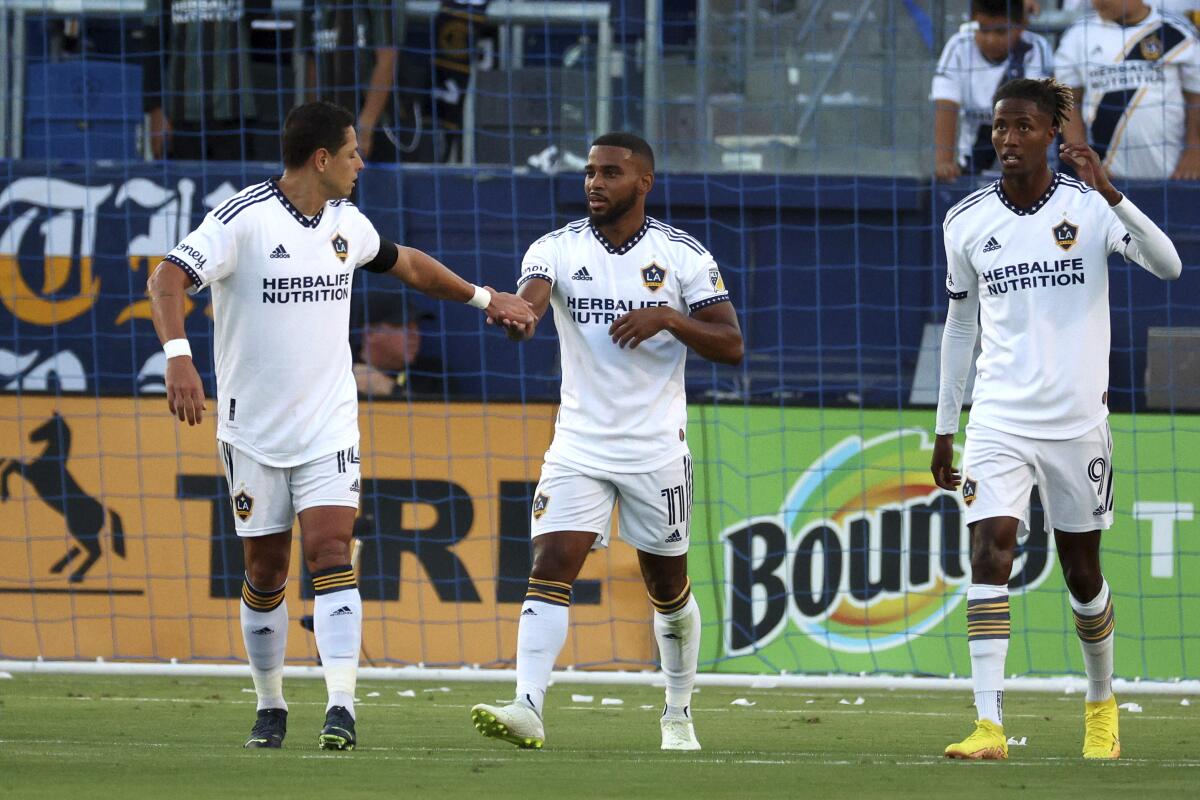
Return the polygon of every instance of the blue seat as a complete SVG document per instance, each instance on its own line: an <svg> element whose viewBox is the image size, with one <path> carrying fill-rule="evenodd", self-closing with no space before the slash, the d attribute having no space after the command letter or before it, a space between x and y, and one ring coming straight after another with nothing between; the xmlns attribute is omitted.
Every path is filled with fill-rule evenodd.
<svg viewBox="0 0 1200 800"><path fill-rule="evenodd" d="M103 61L30 62L26 68L24 157L85 161L101 159L137 159L142 121L142 73L139 67Z"/></svg>

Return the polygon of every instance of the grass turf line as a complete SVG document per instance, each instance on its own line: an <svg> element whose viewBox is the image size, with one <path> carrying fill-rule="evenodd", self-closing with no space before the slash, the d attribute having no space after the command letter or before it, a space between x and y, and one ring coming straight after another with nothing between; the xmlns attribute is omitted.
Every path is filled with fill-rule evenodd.
<svg viewBox="0 0 1200 800"><path fill-rule="evenodd" d="M697 733L704 749L697 753L664 753L658 750L661 688L556 685L548 696L546 750L525 751L480 737L470 725L469 706L505 697L512 688L499 683L451 684L447 693L430 684L369 681L359 684L358 749L351 753L323 753L315 746L324 711L324 686L314 679L285 682L291 712L283 751L240 750L254 720L254 697L244 680L17 675L0 683L0 798L227 798L263 794L288 798L347 797L528 798L532 796L696 798L720 797L921 798L942 797L1127 798L1133 793L1164 798L1190 796L1200 778L1200 706L1181 706L1178 697L1136 697L1144 713L1121 712L1124 758L1114 763L1084 763L1080 757L1083 696L1011 694L1006 697L1007 735L1028 740L1025 747L1011 747L1008 763L972 764L943 760L942 748L968 734L975 709L962 693L825 692L705 688L694 699ZM593 695L593 703L572 702L572 693ZM600 706L601 697L621 698L622 706ZM751 707L729 705L738 696L756 703ZM860 696L866 700L861 706L840 704ZM413 699L398 696L404 688L417 692Z"/></svg>

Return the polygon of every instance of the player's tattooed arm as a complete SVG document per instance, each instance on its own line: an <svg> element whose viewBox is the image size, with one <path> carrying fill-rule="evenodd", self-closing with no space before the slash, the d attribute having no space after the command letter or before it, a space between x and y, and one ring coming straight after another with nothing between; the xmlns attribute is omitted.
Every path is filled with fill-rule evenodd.
<svg viewBox="0 0 1200 800"><path fill-rule="evenodd" d="M665 330L704 358L714 362L736 365L741 362L744 352L744 344L739 324L732 303L720 302L697 310L690 317L666 306L637 309L622 315L610 326L609 333L617 347L634 349L642 342Z"/></svg>

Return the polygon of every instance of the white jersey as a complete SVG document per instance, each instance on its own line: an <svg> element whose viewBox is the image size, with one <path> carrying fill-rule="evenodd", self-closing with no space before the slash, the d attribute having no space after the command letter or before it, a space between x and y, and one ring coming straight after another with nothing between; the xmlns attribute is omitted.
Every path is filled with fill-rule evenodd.
<svg viewBox="0 0 1200 800"><path fill-rule="evenodd" d="M214 343L217 384L217 436L268 466L292 467L353 446L358 442L357 397L348 338L351 286L354 269L376 257L381 238L366 217L349 201L332 201L312 219L304 216L287 200L273 179L243 190L217 208L165 258L187 272L193 283L191 294L211 284L215 334Z"/></svg>
<svg viewBox="0 0 1200 800"><path fill-rule="evenodd" d="M1053 59L1051 46L1044 37L1027 31L1022 33L1019 46L1003 61L994 64L985 57L976 43L974 29L967 25L946 42L932 82L931 100L951 101L959 106L957 149L959 165L965 168L972 165L976 171L994 167L996 155L991 140L991 125L993 117L993 96L1001 84L1016 78L1043 78L1053 75Z"/></svg>
<svg viewBox="0 0 1200 800"><path fill-rule="evenodd" d="M686 346L665 330L641 343L635 350L614 345L607 329L627 311L663 305L686 314L730 299L714 258L695 238L648 216L641 230L617 249L585 218L538 239L526 252L518 285L538 278L552 283L551 305L560 341L561 403L547 461L623 473L650 472L688 452L685 436L687 414L684 381Z"/></svg>
<svg viewBox="0 0 1200 800"><path fill-rule="evenodd" d="M968 196L948 211L943 227L948 266L946 288L952 302L978 293L982 339L970 421L1001 431L1038 439L1070 439L1089 431L1106 419L1110 341L1108 255L1125 252L1130 237L1104 197L1073 178L1057 174L1045 194L1029 209L1016 208L1005 196L998 181Z"/></svg>
<svg viewBox="0 0 1200 800"><path fill-rule="evenodd" d="M1126 27L1090 14L1075 23L1064 34L1054 60L1057 80L1084 91L1082 111L1090 142L1113 175L1126 178L1162 179L1169 177L1178 164L1184 142L1186 109L1183 92L1200 92L1200 48L1193 25L1174 14L1152 11L1141 23Z"/></svg>

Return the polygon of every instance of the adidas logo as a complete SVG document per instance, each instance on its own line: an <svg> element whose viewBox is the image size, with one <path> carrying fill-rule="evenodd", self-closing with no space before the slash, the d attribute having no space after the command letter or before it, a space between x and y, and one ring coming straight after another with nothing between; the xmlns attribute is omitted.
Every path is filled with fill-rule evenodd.
<svg viewBox="0 0 1200 800"><path fill-rule="evenodd" d="M349 615L353 615L354 612L352 610L349 606L343 606L338 609L334 611L329 614L330 617Z"/></svg>
<svg viewBox="0 0 1200 800"><path fill-rule="evenodd" d="M274 630L270 626L266 626L253 630L250 632L254 635L266 635L273 634Z"/></svg>
<svg viewBox="0 0 1200 800"><path fill-rule="evenodd" d="M291 257L282 244L280 244L270 253L270 258L275 259L286 259Z"/></svg>
<svg viewBox="0 0 1200 800"><path fill-rule="evenodd" d="M585 281L589 281L593 280L592 277L588 271L586 266L582 267L571 276L571 280Z"/></svg>
<svg viewBox="0 0 1200 800"><path fill-rule="evenodd" d="M531 608L527 608L522 612L521 616L537 616L536 612Z"/></svg>
<svg viewBox="0 0 1200 800"><path fill-rule="evenodd" d="M1000 243L994 237L990 237L983 249L984 253L992 252L1001 249Z"/></svg>
<svg viewBox="0 0 1200 800"><path fill-rule="evenodd" d="M351 485L349 491L356 493L360 493L360 483L357 478Z"/></svg>
<svg viewBox="0 0 1200 800"><path fill-rule="evenodd" d="M682 541L682 536L677 528L672 534L665 539L665 543L677 543Z"/></svg>

